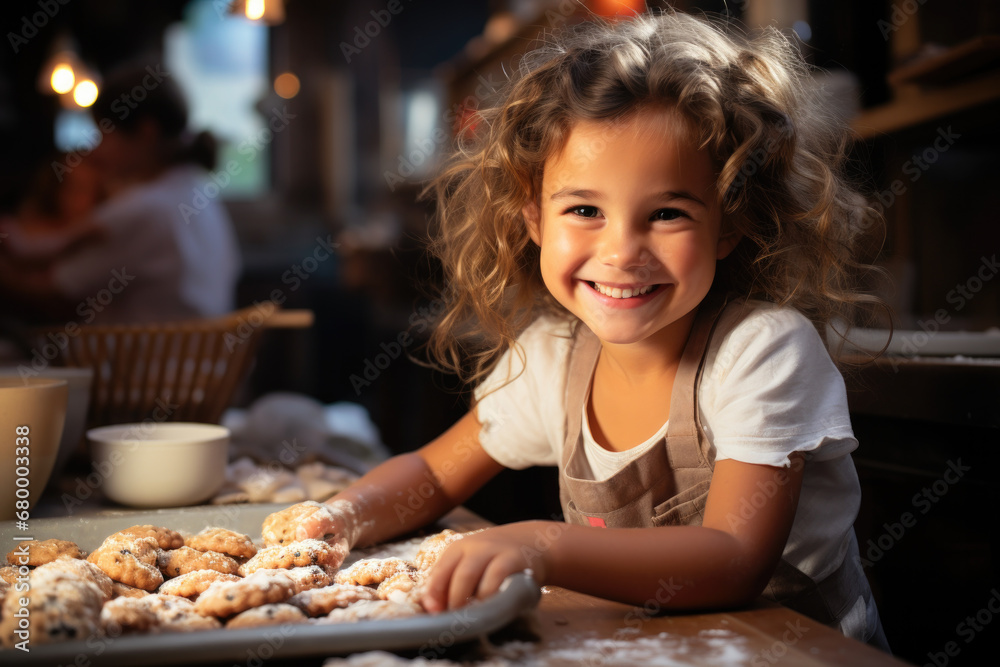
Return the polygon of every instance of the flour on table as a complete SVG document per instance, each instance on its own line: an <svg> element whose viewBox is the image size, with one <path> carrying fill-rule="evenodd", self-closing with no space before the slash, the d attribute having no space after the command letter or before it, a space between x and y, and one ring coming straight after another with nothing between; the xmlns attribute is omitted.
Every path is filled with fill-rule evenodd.
<svg viewBox="0 0 1000 667"><path fill-rule="evenodd" d="M517 641L493 647L491 653L514 664L530 667L543 667L554 661L576 664L599 664L603 667L625 667L639 665L646 667L686 667L693 664L715 667L735 667L748 664L752 657L747 640L727 630L718 629L704 630L696 638L662 633L656 636L625 637L634 633L628 628L618 634L620 638L600 638L584 635L570 635L541 648L534 643Z"/></svg>
<svg viewBox="0 0 1000 667"><path fill-rule="evenodd" d="M446 660L429 660L422 657L407 659L382 651L373 651L327 660L322 667L383 667L406 666L429 667L514 667L547 667L552 664L585 664L606 667L687 667L694 664L710 667L739 667L749 664L753 657L749 649L747 640L726 629L706 629L693 638L663 633L655 636L631 637L627 639L600 639L585 633L570 635L543 648L532 642L514 641L491 647L488 658L469 663ZM624 628L617 634L621 637L634 634L634 628Z"/></svg>
<svg viewBox="0 0 1000 667"><path fill-rule="evenodd" d="M458 663L448 660L431 660L420 657L412 659L406 659L384 651L370 651L352 655L345 658L332 658L323 663L323 667L383 667L406 666L411 667L415 666L422 667L461 667L462 663ZM512 664L505 660L487 660L475 662L476 667L506 667Z"/></svg>

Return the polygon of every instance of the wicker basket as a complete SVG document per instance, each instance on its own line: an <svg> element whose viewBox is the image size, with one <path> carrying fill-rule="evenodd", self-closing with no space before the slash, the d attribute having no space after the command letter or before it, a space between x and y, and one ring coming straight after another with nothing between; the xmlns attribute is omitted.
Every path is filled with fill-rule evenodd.
<svg viewBox="0 0 1000 667"><path fill-rule="evenodd" d="M268 328L303 328L312 325L313 313L307 310L281 310L267 302L219 318L140 325L82 326L61 350L62 365L92 368L94 372L88 426L140 422L144 420L218 423L240 384L250 370L262 332ZM40 331L39 338L44 339L50 331Z"/></svg>

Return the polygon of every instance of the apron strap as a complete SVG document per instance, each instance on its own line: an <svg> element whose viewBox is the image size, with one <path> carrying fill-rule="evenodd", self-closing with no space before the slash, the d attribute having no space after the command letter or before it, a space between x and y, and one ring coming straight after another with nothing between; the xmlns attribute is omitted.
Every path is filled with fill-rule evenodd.
<svg viewBox="0 0 1000 667"><path fill-rule="evenodd" d="M578 322L575 334L576 342L571 348L566 389L566 396L564 404L567 408L565 418L564 441L561 456L561 469L567 472L573 451L582 431L582 411L596 362L601 349L600 340L582 322ZM592 479L593 473L585 457L577 457L577 462L572 473L572 477Z"/></svg>
<svg viewBox="0 0 1000 667"><path fill-rule="evenodd" d="M714 467L708 456L709 447L698 420L698 405L697 396L705 366L705 359L708 346L722 312L727 304L727 299L710 294L699 307L698 312L679 364L672 391L666 437L668 442L676 446L670 446L670 461L673 468L693 468L701 466Z"/></svg>

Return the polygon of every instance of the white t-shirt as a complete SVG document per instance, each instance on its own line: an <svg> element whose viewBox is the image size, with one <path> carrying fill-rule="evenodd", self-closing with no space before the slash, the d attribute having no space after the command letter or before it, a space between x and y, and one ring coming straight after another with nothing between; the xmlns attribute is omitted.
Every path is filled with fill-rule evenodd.
<svg viewBox="0 0 1000 667"><path fill-rule="evenodd" d="M664 423L655 434L648 438L643 443L622 451L614 451L606 449L599 444L593 436L589 424L589 418L586 406L589 402L589 393L582 412L581 433L583 441L584 454L596 481L605 481L621 470L629 463L641 456L655 445L661 442L666 435L669 421Z"/></svg>
<svg viewBox="0 0 1000 667"><path fill-rule="evenodd" d="M168 170L152 181L135 186L99 206L92 214L93 221L105 230L106 236L97 242L83 246L54 266L54 283L64 296L82 301L77 310L81 324L99 324L157 322L222 315L235 308L235 289L241 266L238 244L228 215L219 200L204 198L205 171L195 165L179 165Z"/></svg>
<svg viewBox="0 0 1000 667"><path fill-rule="evenodd" d="M797 311L762 302L750 302L747 317L735 324L740 309L731 306L723 314L706 353L705 367L698 393L698 415L716 460L728 459L773 466L789 466L791 452L808 452L802 490L784 558L818 582L840 566L849 543L860 502L860 486L850 453L858 446L851 427L844 382L813 325ZM505 354L489 377L476 389L477 415L482 427L480 437L484 450L503 466L519 469L535 465L558 465L565 438L565 392L571 343L569 321L541 317L519 337L524 361L514 349ZM606 451L588 455L595 470L623 467L643 444L619 455ZM496 391L489 392L516 374L517 378Z"/></svg>

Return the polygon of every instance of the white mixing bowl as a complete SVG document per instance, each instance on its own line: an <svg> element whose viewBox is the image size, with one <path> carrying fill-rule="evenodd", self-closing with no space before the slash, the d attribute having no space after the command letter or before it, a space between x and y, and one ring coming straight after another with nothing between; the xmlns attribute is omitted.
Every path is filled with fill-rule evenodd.
<svg viewBox="0 0 1000 667"><path fill-rule="evenodd" d="M96 481L105 495L116 502L136 507L172 507L197 504L213 497L224 481L230 431L219 425L176 422L158 423L144 422L95 428L87 431L94 471L86 483Z"/></svg>

